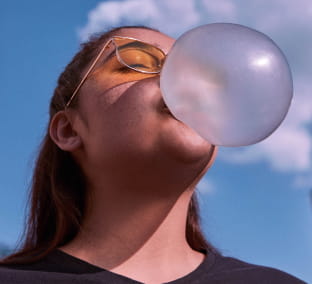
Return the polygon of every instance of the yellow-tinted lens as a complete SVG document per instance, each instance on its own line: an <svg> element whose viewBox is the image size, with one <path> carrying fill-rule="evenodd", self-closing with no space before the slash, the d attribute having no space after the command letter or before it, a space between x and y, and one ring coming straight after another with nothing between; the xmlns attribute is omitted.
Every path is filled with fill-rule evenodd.
<svg viewBox="0 0 312 284"><path fill-rule="evenodd" d="M100 59L91 75L92 78L98 79L103 88L104 91L108 89L124 83L142 80L143 79L153 77L158 75L162 67L166 55L159 49L153 46L133 39L114 37L113 42L114 40L115 53L113 52L103 60Z"/></svg>
<svg viewBox="0 0 312 284"><path fill-rule="evenodd" d="M165 54L161 50L156 47L146 43L135 40L124 38L113 38L116 45L117 52L119 59L124 64L130 68L136 70L140 72L149 73L159 73L162 67L165 58Z"/></svg>

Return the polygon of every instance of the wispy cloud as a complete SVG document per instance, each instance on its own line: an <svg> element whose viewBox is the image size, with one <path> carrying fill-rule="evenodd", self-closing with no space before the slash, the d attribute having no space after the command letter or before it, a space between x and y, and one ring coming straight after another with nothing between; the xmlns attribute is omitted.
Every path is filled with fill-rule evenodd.
<svg viewBox="0 0 312 284"><path fill-rule="evenodd" d="M202 23L206 21L205 20L204 19L206 15L206 20L210 21L211 18L214 22L234 21L237 20L237 9L236 5L234 1L224 0L213 1L209 0L201 0L202 4L204 8L203 13L201 13L202 18L200 20Z"/></svg>
<svg viewBox="0 0 312 284"><path fill-rule="evenodd" d="M312 121L312 84L311 80L312 68L312 4L311 0L286 1L282 0L254 0L250 1L236 0L220 0L216 1L204 0L184 0L182 6L180 0L127 0L123 1L104 1L88 14L88 23L79 31L79 35L82 40L87 39L90 34L121 25L145 25L157 28L172 36L178 36L190 28L203 24L215 22L231 22L243 24L260 30L274 39L284 52L289 60L294 77L295 96L289 113L286 119L275 133L262 142L248 148L224 149L221 153L221 158L225 161L233 163L251 163L261 161L268 161L272 168L278 171L289 171L306 176L308 172L312 170L312 163L311 159L312 143L311 135L308 128ZM298 180L297 184L303 183Z"/></svg>
<svg viewBox="0 0 312 284"><path fill-rule="evenodd" d="M196 188L199 193L205 195L209 194L213 194L215 191L215 184L209 179L205 176L206 177L203 177L197 185Z"/></svg>
<svg viewBox="0 0 312 284"><path fill-rule="evenodd" d="M161 0L129 0L127 1L108 1L100 3L96 8L89 13L88 18L88 22L85 27L81 28L79 31L79 35L82 40L86 40L91 34L105 30L109 28L124 25L145 25L162 30L171 35L176 35L198 24L200 19L200 14L195 5L195 1L191 0L185 0L181 6L181 0L173 0L169 1Z"/></svg>
<svg viewBox="0 0 312 284"><path fill-rule="evenodd" d="M299 188L312 189L312 173L305 173L307 174L302 174L295 177L293 184L294 187Z"/></svg>

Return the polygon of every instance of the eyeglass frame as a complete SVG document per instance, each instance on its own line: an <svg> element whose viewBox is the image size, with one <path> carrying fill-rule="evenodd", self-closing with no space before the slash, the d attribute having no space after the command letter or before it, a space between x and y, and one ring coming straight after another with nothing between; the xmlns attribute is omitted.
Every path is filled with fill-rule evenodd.
<svg viewBox="0 0 312 284"><path fill-rule="evenodd" d="M90 74L93 69L98 62L105 50L109 45L112 42L114 45L116 56L119 62L129 68L138 72L149 74L159 74L161 70L157 71L151 71L139 70L135 68L130 66L123 61L119 54L117 45L114 41L115 38L126 39L134 40L145 44L152 45L148 43L131 37L119 36L112 36L104 45L97 56L93 61L91 65L82 79L75 89L65 106L66 110L70 105L85 81ZM163 50L159 49L161 48L155 47L158 49L163 53L165 58L166 55Z"/></svg>

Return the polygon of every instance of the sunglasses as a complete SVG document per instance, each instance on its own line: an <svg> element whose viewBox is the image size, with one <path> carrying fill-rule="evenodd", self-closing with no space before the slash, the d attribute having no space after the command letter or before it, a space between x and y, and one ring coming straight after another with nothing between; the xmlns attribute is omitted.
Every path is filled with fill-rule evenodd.
<svg viewBox="0 0 312 284"><path fill-rule="evenodd" d="M92 63L86 73L77 86L65 107L68 108L83 84L90 75L93 70L95 74L99 73L104 76L108 75L109 84L113 85L117 83L121 83L133 81L154 76L160 73L162 67L166 56L162 50L150 44L130 37L114 36L108 40ZM115 46L113 52L106 57L102 62L100 60L105 50L110 47L111 43ZM94 67L98 64L98 68Z"/></svg>

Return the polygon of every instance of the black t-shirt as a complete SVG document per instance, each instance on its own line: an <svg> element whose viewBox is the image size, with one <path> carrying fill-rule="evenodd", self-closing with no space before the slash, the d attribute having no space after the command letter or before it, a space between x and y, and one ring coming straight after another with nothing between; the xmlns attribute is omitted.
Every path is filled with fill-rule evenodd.
<svg viewBox="0 0 312 284"><path fill-rule="evenodd" d="M58 283L69 284L73 283L78 284L94 284L98 283L113 284L143 284L130 278L109 271L93 265L78 258L72 256L60 250L56 249L41 260L35 263L26 265L17 265L9 267L0 266L0 283L11 284L43 284ZM225 257L215 253L210 252L199 266L192 272L176 280L166 283L175 284L218 284L222 283L237 284L280 284L300 284L306 283L286 273L276 269L247 263L231 257Z"/></svg>

